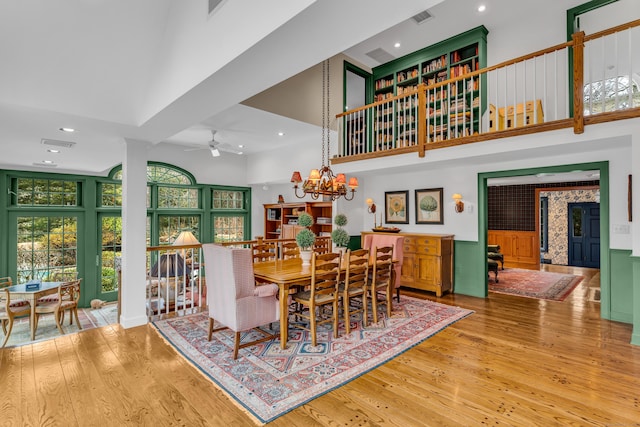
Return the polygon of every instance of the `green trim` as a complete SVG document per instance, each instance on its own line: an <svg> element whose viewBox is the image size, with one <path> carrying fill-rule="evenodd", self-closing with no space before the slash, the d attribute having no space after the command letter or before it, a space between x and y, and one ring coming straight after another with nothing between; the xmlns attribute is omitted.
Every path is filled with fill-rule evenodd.
<svg viewBox="0 0 640 427"><path fill-rule="evenodd" d="M629 323L633 323L633 266L631 256L631 250L622 250L612 249L609 251L611 263L611 282L610 292L606 301L602 297L601 291L601 304L608 304L610 308L610 316L611 320Z"/></svg>
<svg viewBox="0 0 640 427"><path fill-rule="evenodd" d="M488 294L488 286L486 278L487 276L486 269L487 263L481 261L487 258L480 258L476 256L478 252L482 252L482 246L477 242L454 240L454 293L461 294L477 297L486 298Z"/></svg>
<svg viewBox="0 0 640 427"><path fill-rule="evenodd" d="M609 250L610 244L609 226L610 222L609 213L610 209L609 192L609 166L608 161L598 162L542 167L481 173L478 174L478 214L479 246L472 256L482 264L484 273L482 277L486 277L488 273L486 262L482 262L486 257L488 220L487 179L492 178L534 175L538 173L559 173L583 170L600 170L600 240L601 312L601 318L611 320L611 313L609 300L611 293L611 275ZM480 275L480 270L475 273Z"/></svg>
<svg viewBox="0 0 640 427"><path fill-rule="evenodd" d="M373 99L373 75L367 71L345 60L343 63L343 104L347 97L347 71L349 71L364 78L365 80L365 105L372 103ZM347 111L344 104L342 107L342 112Z"/></svg>
<svg viewBox="0 0 640 427"><path fill-rule="evenodd" d="M146 166L158 166L165 167L172 170L184 175L188 179L190 180L190 184L178 184L167 182L151 181L151 183L158 184L177 185L196 185L197 182L193 174L177 166L172 165L167 163L154 161L148 161ZM116 174L122 170L122 164L121 164L111 169L108 175L109 178L116 181L121 181L118 179L114 178L115 174Z"/></svg>
<svg viewBox="0 0 640 427"><path fill-rule="evenodd" d="M630 258L632 265L633 277L632 281L633 287L632 291L633 295L633 305L634 309L633 314L633 329L631 337L631 344L638 345L640 346L640 257L636 256L631 256Z"/></svg>

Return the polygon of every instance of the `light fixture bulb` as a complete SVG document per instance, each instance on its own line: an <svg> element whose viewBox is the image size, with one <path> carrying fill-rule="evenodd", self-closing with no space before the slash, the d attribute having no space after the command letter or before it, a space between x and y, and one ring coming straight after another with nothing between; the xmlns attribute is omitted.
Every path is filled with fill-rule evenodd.
<svg viewBox="0 0 640 427"><path fill-rule="evenodd" d="M211 153L213 157L219 157L220 155L220 153L218 149L216 148L211 148Z"/></svg>

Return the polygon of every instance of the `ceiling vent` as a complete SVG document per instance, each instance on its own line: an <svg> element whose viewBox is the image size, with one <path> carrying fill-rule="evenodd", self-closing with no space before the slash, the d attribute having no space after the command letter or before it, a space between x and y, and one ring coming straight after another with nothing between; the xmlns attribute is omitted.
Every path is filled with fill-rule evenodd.
<svg viewBox="0 0 640 427"><path fill-rule="evenodd" d="M226 0L208 0L208 14L211 15L220 5Z"/></svg>
<svg viewBox="0 0 640 427"><path fill-rule="evenodd" d="M434 17L433 16L428 10L427 10L425 10L413 16L412 19L418 24L422 23Z"/></svg>
<svg viewBox="0 0 640 427"><path fill-rule="evenodd" d="M72 148L76 143L74 142L58 140L48 139L41 139L41 143L44 145L54 146L59 147L68 148Z"/></svg>
<svg viewBox="0 0 640 427"><path fill-rule="evenodd" d="M57 167L58 165L54 163L39 163L35 162L34 161L33 166L44 167L49 167L49 168L53 167Z"/></svg>
<svg viewBox="0 0 640 427"><path fill-rule="evenodd" d="M396 59L395 57L388 52L381 48L378 48L366 53L366 55L373 59L382 64L393 60Z"/></svg>

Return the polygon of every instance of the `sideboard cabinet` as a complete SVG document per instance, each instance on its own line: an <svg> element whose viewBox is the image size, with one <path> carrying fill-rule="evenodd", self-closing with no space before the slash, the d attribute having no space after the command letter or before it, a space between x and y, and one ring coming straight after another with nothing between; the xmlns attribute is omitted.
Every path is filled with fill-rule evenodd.
<svg viewBox="0 0 640 427"><path fill-rule="evenodd" d="M400 233L404 238L402 267L401 272L401 285L412 288L435 292L438 297L442 296L444 292L453 292L453 255L454 235L444 234ZM362 238L364 242L364 235L375 232L362 232Z"/></svg>

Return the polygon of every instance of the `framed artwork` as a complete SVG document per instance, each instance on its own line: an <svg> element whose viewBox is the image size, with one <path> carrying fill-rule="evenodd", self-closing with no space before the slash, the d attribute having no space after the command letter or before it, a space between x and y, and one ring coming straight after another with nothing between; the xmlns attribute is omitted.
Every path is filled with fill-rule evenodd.
<svg viewBox="0 0 640 427"><path fill-rule="evenodd" d="M427 189L415 190L415 202L416 224L443 224L443 188L434 188L432 189Z"/></svg>
<svg viewBox="0 0 640 427"><path fill-rule="evenodd" d="M385 192L385 222L391 224L409 224L408 215L408 191L395 191L393 192Z"/></svg>

